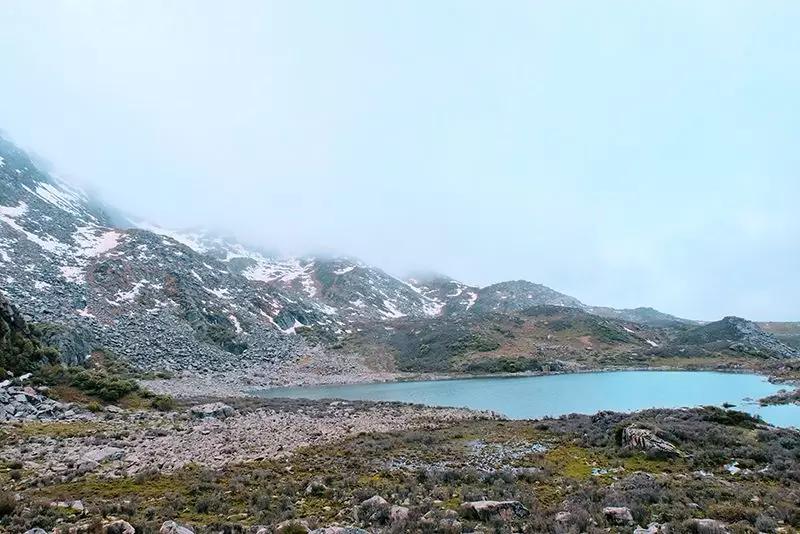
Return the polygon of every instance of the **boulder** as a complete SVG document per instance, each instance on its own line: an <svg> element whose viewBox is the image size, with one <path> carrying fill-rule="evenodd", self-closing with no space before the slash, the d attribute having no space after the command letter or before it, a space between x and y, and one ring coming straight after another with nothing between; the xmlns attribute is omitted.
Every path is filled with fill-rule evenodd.
<svg viewBox="0 0 800 534"><path fill-rule="evenodd" d="M311 534L369 534L369 532L360 528L352 527L345 527L331 526L333 527L328 527L316 529L312 531L311 530Z"/></svg>
<svg viewBox="0 0 800 534"><path fill-rule="evenodd" d="M726 525L720 521L708 518L704 518L700 519L692 519L687 522L690 530L698 534L728 534L729 532Z"/></svg>
<svg viewBox="0 0 800 534"><path fill-rule="evenodd" d="M630 509L626 507L605 507L603 510L603 514L608 522L615 525L629 525L633 523L633 518Z"/></svg>
<svg viewBox="0 0 800 534"><path fill-rule="evenodd" d="M159 530L159 534L194 534L193 530L190 528L179 524L174 521L169 520L164 522Z"/></svg>
<svg viewBox="0 0 800 534"><path fill-rule="evenodd" d="M673 457L682 456L682 454L676 446L669 442L659 437L651 430L634 426L629 426L623 429L621 438L622 446L633 449L641 450L664 457Z"/></svg>
<svg viewBox="0 0 800 534"><path fill-rule="evenodd" d="M135 530L131 524L123 520L116 520L111 522L104 525L102 531L103 534L135 534Z"/></svg>
<svg viewBox="0 0 800 534"><path fill-rule="evenodd" d="M559 523L565 523L570 521L572 517L572 516L571 512L567 511L561 511L555 514L555 521Z"/></svg>
<svg viewBox="0 0 800 534"><path fill-rule="evenodd" d="M283 534L288 533L295 534L300 532L304 532L306 533L311 532L307 522L303 520L290 519L282 522L278 524L275 528L274 532L277 534Z"/></svg>
<svg viewBox="0 0 800 534"><path fill-rule="evenodd" d="M313 479L307 486L305 490L306 495L320 495L324 494L328 490L327 486L319 479Z"/></svg>
<svg viewBox="0 0 800 534"><path fill-rule="evenodd" d="M392 523L399 523L407 521L409 516L410 512L409 508L402 506L396 505L390 506L389 518Z"/></svg>
<svg viewBox="0 0 800 534"><path fill-rule="evenodd" d="M221 402L204 404L191 407L190 413L193 417L200 418L212 418L223 419L231 416L235 414L235 410L230 406Z"/></svg>
<svg viewBox="0 0 800 534"><path fill-rule="evenodd" d="M390 505L385 499L378 495L375 495L365 500L356 508L356 519L369 523L385 523L389 520Z"/></svg>
<svg viewBox="0 0 800 534"><path fill-rule="evenodd" d="M124 449L116 447L108 446L100 449L95 449L88 452L82 457L82 462L90 462L103 463L101 462L120 459L125 453Z"/></svg>
<svg viewBox="0 0 800 534"><path fill-rule="evenodd" d="M27 530L24 534L47 534L47 532L46 531L42 529L37 527L32 529Z"/></svg>
<svg viewBox="0 0 800 534"><path fill-rule="evenodd" d="M482 521L486 521L498 518L505 519L523 518L529 515L529 511L518 501L474 501L462 503L460 510L463 516L470 519L474 519Z"/></svg>
<svg viewBox="0 0 800 534"><path fill-rule="evenodd" d="M660 524L656 523L650 523L647 528L643 528L638 526L634 529L633 534L660 534L665 531L662 529Z"/></svg>

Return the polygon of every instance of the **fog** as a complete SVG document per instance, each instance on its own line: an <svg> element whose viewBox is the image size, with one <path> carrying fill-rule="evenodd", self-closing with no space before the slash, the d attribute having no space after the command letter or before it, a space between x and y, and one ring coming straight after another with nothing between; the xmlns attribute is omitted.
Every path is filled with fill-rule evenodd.
<svg viewBox="0 0 800 534"><path fill-rule="evenodd" d="M713 319L732 314L767 320L800 320L800 31L800 3L790 1L622 2L433 2L93 1L9 2L0 3L0 126L13 140L49 161L60 174L93 189L106 203L146 220L170 227L206 226L287 254L319 252L353 255L397 275L420 269L436 271L475 285L520 278L542 283L592 304L628 307L645 305L690 318Z"/></svg>

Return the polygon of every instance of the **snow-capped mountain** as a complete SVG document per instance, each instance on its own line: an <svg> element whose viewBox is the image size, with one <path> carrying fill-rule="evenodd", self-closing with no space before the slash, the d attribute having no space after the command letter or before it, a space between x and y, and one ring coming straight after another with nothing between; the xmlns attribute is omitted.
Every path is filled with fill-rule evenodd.
<svg viewBox="0 0 800 534"><path fill-rule="evenodd" d="M181 370L225 369L244 360L276 361L308 351L310 341L335 340L371 323L488 313L515 313L537 305L571 306L595 313L575 298L527 281L504 282L479 289L441 275L417 276L404 281L377 268L351 258L283 258L229 238L202 231L176 231L145 223L122 224L89 195L39 169L24 152L0 137L0 278L3 290L25 315L36 321L66 325L82 339L69 345L79 348L61 351L70 362L82 362L86 346L108 347L141 368ZM597 307L601 314L626 312Z"/></svg>

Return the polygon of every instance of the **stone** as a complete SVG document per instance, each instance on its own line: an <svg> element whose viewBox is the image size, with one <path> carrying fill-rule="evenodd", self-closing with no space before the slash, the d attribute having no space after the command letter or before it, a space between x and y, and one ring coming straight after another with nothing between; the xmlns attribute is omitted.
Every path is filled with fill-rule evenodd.
<svg viewBox="0 0 800 534"><path fill-rule="evenodd" d="M647 528L643 528L638 526L634 529L633 534L661 534L663 531L660 524L656 523L650 523Z"/></svg>
<svg viewBox="0 0 800 534"><path fill-rule="evenodd" d="M333 527L328 527L316 529L312 531L311 530L311 534L369 534L369 532L360 528L352 527L347 527L331 526Z"/></svg>
<svg viewBox="0 0 800 534"><path fill-rule="evenodd" d="M565 511L561 511L555 514L555 521L561 523L570 521L570 520L572 516L571 512Z"/></svg>
<svg viewBox="0 0 800 534"><path fill-rule="evenodd" d="M476 519L482 521L486 521L497 518L506 519L521 518L529 515L529 511L518 501L474 501L463 503L460 508L462 515L470 519Z"/></svg>
<svg viewBox="0 0 800 534"><path fill-rule="evenodd" d="M125 452L124 449L116 447L108 446L100 449L96 449L88 452L83 456L83 461L92 461L98 463L106 461L121 459Z"/></svg>
<svg viewBox="0 0 800 534"><path fill-rule="evenodd" d="M135 534L135 530L131 524L123 520L118 520L110 522L104 525L102 530L103 534Z"/></svg>
<svg viewBox="0 0 800 534"><path fill-rule="evenodd" d="M314 479L306 486L305 493L308 495L323 495L328 488L322 481L318 479Z"/></svg>
<svg viewBox="0 0 800 534"><path fill-rule="evenodd" d="M708 518L703 518L701 519L692 519L688 521L689 526L698 534L728 534L727 525L720 521Z"/></svg>
<svg viewBox="0 0 800 534"><path fill-rule="evenodd" d="M229 405L219 402L215 402L191 407L190 413L193 417L200 418L214 418L223 419L231 416L235 414L235 410Z"/></svg>
<svg viewBox="0 0 800 534"><path fill-rule="evenodd" d="M290 519L282 522L277 525L274 532L277 534L290 533L294 534L298 532L311 532L307 522L303 520Z"/></svg>
<svg viewBox="0 0 800 534"><path fill-rule="evenodd" d="M371 523L384 523L389 517L390 504L385 499L378 495L375 495L361 502L356 512L357 519Z"/></svg>
<svg viewBox="0 0 800 534"><path fill-rule="evenodd" d="M659 437L652 431L648 429L632 426L628 426L623 430L621 438L623 447L645 451L665 457L674 457L683 456L680 450L673 444Z"/></svg>
<svg viewBox="0 0 800 534"><path fill-rule="evenodd" d="M603 510L603 514L609 522L615 525L629 525L633 523L633 518L630 509L626 507L605 507Z"/></svg>
<svg viewBox="0 0 800 534"><path fill-rule="evenodd" d="M37 527L32 529L27 530L24 534L47 534L47 532L46 531L42 529Z"/></svg>
<svg viewBox="0 0 800 534"><path fill-rule="evenodd" d="M399 523L407 521L409 516L410 510L404 506L394 505L390 507L389 516L391 523Z"/></svg>
<svg viewBox="0 0 800 534"><path fill-rule="evenodd" d="M159 530L159 534L194 534L193 530L190 528L179 524L174 521L170 520L163 523Z"/></svg>

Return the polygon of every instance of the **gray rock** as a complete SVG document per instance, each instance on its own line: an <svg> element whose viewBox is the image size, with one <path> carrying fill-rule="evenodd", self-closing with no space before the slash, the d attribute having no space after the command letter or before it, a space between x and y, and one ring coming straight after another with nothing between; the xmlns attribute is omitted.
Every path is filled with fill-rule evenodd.
<svg viewBox="0 0 800 534"><path fill-rule="evenodd" d="M603 510L603 514L610 523L616 525L629 525L633 523L633 518L630 509L626 507L605 507Z"/></svg>
<svg viewBox="0 0 800 534"><path fill-rule="evenodd" d="M529 511L518 501L474 501L462 503L460 510L463 516L472 519L476 519L481 521L485 521L497 518L505 519L522 518L529 515Z"/></svg>
<svg viewBox="0 0 800 534"><path fill-rule="evenodd" d="M389 514L390 521L393 523L401 523L407 521L410 512L409 508L402 506L397 505L393 505L390 509Z"/></svg>
<svg viewBox="0 0 800 534"><path fill-rule="evenodd" d="M690 527L698 534L728 534L729 532L726 525L720 521L708 518L701 519L692 519L687 522Z"/></svg>
<svg viewBox="0 0 800 534"><path fill-rule="evenodd" d="M307 522L303 520L290 519L282 522L277 525L274 530L275 534L281 534L289 532L295 533L296 532L311 532Z"/></svg>
<svg viewBox="0 0 800 534"><path fill-rule="evenodd" d="M123 520L117 520L111 522L104 525L102 530L103 534L135 534L135 530L132 525L127 522Z"/></svg>
<svg viewBox="0 0 800 534"><path fill-rule="evenodd" d="M659 437L652 431L648 429L632 426L628 426L623 430L621 439L623 447L645 451L665 457L676 457L682 455L681 451L671 443Z"/></svg>
<svg viewBox="0 0 800 534"><path fill-rule="evenodd" d="M169 520L163 523L159 530L159 534L194 534L194 531L188 527L180 525L174 521Z"/></svg>
<svg viewBox="0 0 800 534"><path fill-rule="evenodd" d="M643 528L638 526L634 529L633 534L660 534L665 531L663 531L660 524L656 523L650 523L647 528Z"/></svg>
<svg viewBox="0 0 800 534"><path fill-rule="evenodd" d="M44 530L39 527L27 530L24 534L49 534Z"/></svg>
<svg viewBox="0 0 800 534"><path fill-rule="evenodd" d="M221 419L226 418L235 414L235 410L229 405L219 402L212 403L194 406L190 409L190 413L193 417L200 418L206 418L211 417Z"/></svg>
<svg viewBox="0 0 800 534"><path fill-rule="evenodd" d="M83 456L82 460L85 462L92 462L101 463L107 461L116 460L122 458L125 453L124 449L108 446L100 449L96 449L88 452Z"/></svg>
<svg viewBox="0 0 800 534"><path fill-rule="evenodd" d="M347 527L331 526L333 527L328 527L316 529L312 531L311 530L311 534L369 534L369 532L360 528L352 527Z"/></svg>

